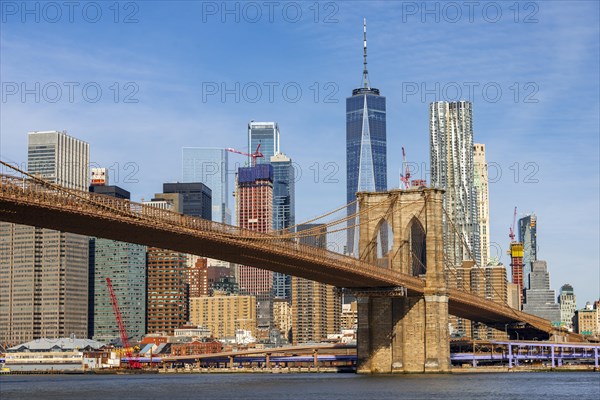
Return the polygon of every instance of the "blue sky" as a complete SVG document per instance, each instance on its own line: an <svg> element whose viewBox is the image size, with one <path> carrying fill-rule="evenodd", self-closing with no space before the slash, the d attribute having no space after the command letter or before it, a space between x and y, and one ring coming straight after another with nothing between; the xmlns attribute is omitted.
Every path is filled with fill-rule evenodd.
<svg viewBox="0 0 600 400"><path fill-rule="evenodd" d="M28 130L63 130L90 143L92 162L113 168L113 182L131 191L134 200L151 197L167 181L181 180L181 148L187 146L246 147L246 125L250 120L279 122L281 130L281 148L303 171L297 183L297 222L345 203L345 98L362 80L362 20L367 17L370 83L387 97L388 177L389 187L397 187L402 145L406 148L415 176L426 175L429 160L428 105L432 100L473 100L475 142L486 143L490 168L491 239L504 264L513 209L517 205L519 214L534 211L538 217L539 258L548 261L553 289L567 282L574 286L580 306L600 296L599 228L599 6L597 1L481 2L471 11L466 2L308 2L273 2L272 17L265 2L118 2L77 2L72 10L58 2L2 2L0 70L2 85L0 129L0 158L25 163ZM222 87L231 91L222 97Z"/></svg>

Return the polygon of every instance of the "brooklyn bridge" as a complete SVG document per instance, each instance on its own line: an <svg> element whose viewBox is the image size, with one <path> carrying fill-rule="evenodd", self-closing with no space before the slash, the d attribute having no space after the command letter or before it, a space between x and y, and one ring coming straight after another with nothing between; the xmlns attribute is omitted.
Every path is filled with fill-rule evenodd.
<svg viewBox="0 0 600 400"><path fill-rule="evenodd" d="M357 233L357 256L344 255L334 251L309 245L301 238L324 234L320 229L298 231L290 230L262 233L184 215L131 201L65 188L13 168L14 174L0 175L0 221L10 222L157 247L269 270L321 282L354 292L358 298L358 371L368 373L413 372L442 372L450 370L449 329L449 315L482 323L503 330L521 330L521 339L526 335L558 341L582 341L582 337L554 327L545 319L516 310L503 303L479 296L466 289L449 287L448 282L453 271L444 254L442 190L426 188L357 194L357 213L352 216L345 216L327 224L328 232L352 230ZM390 228L389 249L382 264L377 242L384 224Z"/></svg>

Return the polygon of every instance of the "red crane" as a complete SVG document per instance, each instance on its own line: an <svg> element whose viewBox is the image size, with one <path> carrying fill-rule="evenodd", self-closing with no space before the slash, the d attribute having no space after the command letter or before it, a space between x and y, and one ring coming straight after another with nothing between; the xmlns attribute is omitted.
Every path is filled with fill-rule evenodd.
<svg viewBox="0 0 600 400"><path fill-rule="evenodd" d="M225 150L229 152L235 153L247 156L252 158L252 166L256 166L256 158L262 158L265 156L259 151L261 144L258 144L258 145L255 152L251 154L249 153L242 152L238 150L231 148L226 148Z"/></svg>
<svg viewBox="0 0 600 400"><path fill-rule="evenodd" d="M515 236L514 230L516 222L517 211L517 207L515 205L513 217L513 221L512 225L509 229L509 236L511 240L511 242L514 242Z"/></svg>
<svg viewBox="0 0 600 400"><path fill-rule="evenodd" d="M126 349L126 354L128 359L129 367L133 369L139 369L142 367L138 357L134 358L132 352L131 348L129 344L128 337L122 318L121 314L115 294L112 285L110 278L106 278L107 285L110 295L112 305L113 309L117 322L122 343L122 347Z"/></svg>
<svg viewBox="0 0 600 400"><path fill-rule="evenodd" d="M403 168L405 172L404 174L400 174L400 181L404 183L405 189L409 189L410 171L408 167L406 159L406 155L404 147L402 147L403 167Z"/></svg>

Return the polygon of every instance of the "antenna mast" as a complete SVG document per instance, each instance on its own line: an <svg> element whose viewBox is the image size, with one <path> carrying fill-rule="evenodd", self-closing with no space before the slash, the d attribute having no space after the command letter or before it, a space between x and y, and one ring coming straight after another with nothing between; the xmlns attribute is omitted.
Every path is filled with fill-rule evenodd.
<svg viewBox="0 0 600 400"><path fill-rule="evenodd" d="M363 29L364 34L363 45L364 54L363 69L363 87L366 89L370 89L369 84L368 78L367 61L367 39L366 32L367 34L366 22L366 18L364 18Z"/></svg>

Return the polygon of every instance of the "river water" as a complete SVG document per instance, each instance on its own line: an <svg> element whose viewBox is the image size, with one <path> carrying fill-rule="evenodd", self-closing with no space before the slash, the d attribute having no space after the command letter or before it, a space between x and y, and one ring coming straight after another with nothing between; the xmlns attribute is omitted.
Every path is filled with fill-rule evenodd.
<svg viewBox="0 0 600 400"><path fill-rule="evenodd" d="M208 400L235 399L285 400L289 399L374 400L384 399L499 400L525 399L530 400L552 400L557 399L600 400L600 374L591 372L538 373L490 373L472 374L371 376L347 374L235 374L121 375L26 375L0 376L0 400L19 399L35 400L42 399L58 399L62 400L163 399L175 400L196 399Z"/></svg>

